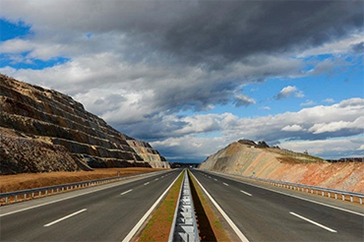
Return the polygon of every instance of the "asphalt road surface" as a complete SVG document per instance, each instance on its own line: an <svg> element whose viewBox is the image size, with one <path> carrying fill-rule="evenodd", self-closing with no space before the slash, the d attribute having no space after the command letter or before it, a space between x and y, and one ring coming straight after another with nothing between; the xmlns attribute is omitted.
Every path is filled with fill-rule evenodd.
<svg viewBox="0 0 364 242"><path fill-rule="evenodd" d="M26 202L7 206L1 208L0 219L0 241L122 241L154 203L175 179L180 174L181 170L173 170L166 172L157 174L133 181L112 186L102 190L99 189L87 194L79 195L80 191L70 192L65 196L71 196L65 200L42 205L42 199L38 199L37 204L34 208L28 209L26 205L32 206L30 202ZM16 211L17 206L27 209L19 212ZM50 199L57 199L57 194ZM79 194L73 198L73 194Z"/></svg>
<svg viewBox="0 0 364 242"><path fill-rule="evenodd" d="M192 172L201 184L225 212L249 241L287 241L291 242L296 241L338 241L342 242L347 241L364 241L364 217L360 215L306 201L242 183L234 179L208 172L208 173L201 170L192 170Z"/></svg>

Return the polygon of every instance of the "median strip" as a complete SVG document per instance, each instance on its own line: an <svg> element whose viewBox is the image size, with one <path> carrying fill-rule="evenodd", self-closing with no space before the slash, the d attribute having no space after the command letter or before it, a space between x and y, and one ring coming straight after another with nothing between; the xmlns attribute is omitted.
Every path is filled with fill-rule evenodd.
<svg viewBox="0 0 364 242"><path fill-rule="evenodd" d="M207 239L204 241L228 241L230 240L225 237L227 237L226 232L222 229L222 225L211 210L211 209L206 203L206 199L202 193L199 189L200 188L215 207L238 237L242 242L250 242L225 212L220 206L212 197L202 185L193 173L191 172L191 176L193 183L198 183L193 186L194 187L195 187L197 191L198 196L202 202L203 208L204 206L206 210L210 210L210 213L207 213L207 215L213 216L208 218L209 221L213 222L211 225L214 231L218 231L217 233L215 232L214 236L217 236L215 240L209 239L211 240ZM199 221L201 219L197 216L197 217ZM199 222L199 226L202 226L201 225L200 221Z"/></svg>
<svg viewBox="0 0 364 242"><path fill-rule="evenodd" d="M314 221L304 217L293 212L290 212L290 214L299 218L315 225L329 231L333 233L337 233L337 231L328 227L318 223Z"/></svg>
<svg viewBox="0 0 364 242"><path fill-rule="evenodd" d="M83 212L87 211L87 209L82 209L78 211L73 213L61 218L49 223L45 225L44 226L44 227L48 227L53 225L64 220L74 216Z"/></svg>

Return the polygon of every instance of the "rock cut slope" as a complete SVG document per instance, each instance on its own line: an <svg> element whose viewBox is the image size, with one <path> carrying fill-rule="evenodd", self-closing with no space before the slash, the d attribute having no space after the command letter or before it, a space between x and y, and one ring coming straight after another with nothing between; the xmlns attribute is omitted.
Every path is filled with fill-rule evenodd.
<svg viewBox="0 0 364 242"><path fill-rule="evenodd" d="M40 87L15 80L4 75L0 75L0 174L11 174L25 172L90 170L94 168L140 166L169 168L169 162L147 143L143 141L136 140L117 131L110 126L103 120L95 115L86 111L81 103L77 102L68 96L53 90L48 90Z"/></svg>
<svg viewBox="0 0 364 242"><path fill-rule="evenodd" d="M304 154L282 149L269 147L263 141L257 144L253 141L247 140L242 140L234 142L210 156L199 166L202 169L230 173L283 181L317 186L356 192L364 192L364 162L335 163L330 163L322 159Z"/></svg>

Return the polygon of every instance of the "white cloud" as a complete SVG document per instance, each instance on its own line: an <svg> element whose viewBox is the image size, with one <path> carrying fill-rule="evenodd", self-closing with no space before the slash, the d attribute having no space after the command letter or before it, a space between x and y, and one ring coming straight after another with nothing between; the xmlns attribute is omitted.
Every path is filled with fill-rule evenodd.
<svg viewBox="0 0 364 242"><path fill-rule="evenodd" d="M317 123L312 126L309 130L309 132L311 132L315 134L318 134L328 132L334 132L339 131L345 129L353 129L364 130L364 116L360 117L351 122L349 121L337 121L326 123Z"/></svg>
<svg viewBox="0 0 364 242"><path fill-rule="evenodd" d="M363 143L362 139L354 137L364 132L363 122L364 112L364 99L356 98L352 98L330 106L319 106L303 109L297 112L288 112L272 116L272 115L254 118L240 118L232 114L227 113L223 114L217 114L199 115L193 118L183 119L186 123L182 129L185 135L180 136L175 132L170 132L167 139L152 143L157 145L161 150L168 153L172 153L181 147L181 149L200 159L207 155L215 152L219 149L234 141L244 138L267 141L271 144L278 144L283 147L297 151L304 151L306 148L312 154L329 157L336 157L348 155L358 155L357 150ZM221 133L221 136L212 138L205 138L194 136L195 132L204 133L204 131L217 131ZM192 144L194 142L202 144L198 149L194 148ZM169 143L175 144L172 150L168 145ZM294 141L281 141L294 139ZM340 143L344 143L342 148Z"/></svg>
<svg viewBox="0 0 364 242"><path fill-rule="evenodd" d="M286 126L281 129L282 131L293 132L300 131L304 129L299 125L295 124L294 125L290 125Z"/></svg>
<svg viewBox="0 0 364 242"><path fill-rule="evenodd" d="M275 97L278 100L287 98L293 95L298 98L300 98L304 97L304 93L301 91L295 86L290 86L290 85L283 88L282 89Z"/></svg>
<svg viewBox="0 0 364 242"><path fill-rule="evenodd" d="M323 102L327 103L331 103L330 104L335 102L335 100L331 98L326 98L328 99L323 100Z"/></svg>
<svg viewBox="0 0 364 242"><path fill-rule="evenodd" d="M316 104L313 100L306 100L306 102L300 104L300 106L312 106Z"/></svg>
<svg viewBox="0 0 364 242"><path fill-rule="evenodd" d="M363 142L363 139L359 138L339 138L341 139L328 140L294 141L284 142L279 145L282 147L291 150L302 152L306 150L312 155L323 156L330 158L338 158L343 157L356 156L358 147L358 142Z"/></svg>
<svg viewBox="0 0 364 242"><path fill-rule="evenodd" d="M248 106L252 104L254 104L257 102L254 99L247 96L246 95L238 94L239 95L235 95L235 106L239 107L242 106Z"/></svg>

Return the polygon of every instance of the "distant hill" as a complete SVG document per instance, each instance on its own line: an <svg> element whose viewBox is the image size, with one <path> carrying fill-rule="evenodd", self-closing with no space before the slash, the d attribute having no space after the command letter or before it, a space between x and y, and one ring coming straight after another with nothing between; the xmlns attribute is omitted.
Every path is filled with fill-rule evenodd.
<svg viewBox="0 0 364 242"><path fill-rule="evenodd" d="M275 147L270 147L264 142L260 142L256 143L250 140L240 140L230 144L226 147L211 155L200 165L201 169L244 175L304 184L357 192L364 192L364 162L330 163L320 158Z"/></svg>
<svg viewBox="0 0 364 242"><path fill-rule="evenodd" d="M89 170L93 168L114 167L144 166L149 167L170 167L166 159L162 156L147 143L130 137L115 130L102 119L91 113L86 111L81 103L77 102L70 97L57 91L44 89L38 86L28 84L0 74L0 174L9 174L29 172Z"/></svg>

